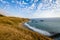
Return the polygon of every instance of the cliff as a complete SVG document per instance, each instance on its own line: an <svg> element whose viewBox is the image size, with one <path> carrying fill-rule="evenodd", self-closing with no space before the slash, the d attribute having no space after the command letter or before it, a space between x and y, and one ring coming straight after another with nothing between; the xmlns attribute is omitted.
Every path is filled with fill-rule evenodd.
<svg viewBox="0 0 60 40"><path fill-rule="evenodd" d="M0 14L0 40L54 40L50 38L36 32L34 32L26 27L26 26L23 25L24 23L29 21L29 19L25 18L14 17L10 17L6 16Z"/></svg>

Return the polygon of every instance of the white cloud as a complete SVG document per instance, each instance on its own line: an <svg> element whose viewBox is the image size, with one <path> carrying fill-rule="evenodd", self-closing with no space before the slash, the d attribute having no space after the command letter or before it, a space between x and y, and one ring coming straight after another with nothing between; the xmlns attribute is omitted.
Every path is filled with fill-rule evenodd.
<svg viewBox="0 0 60 40"><path fill-rule="evenodd" d="M60 17L60 1L59 0L57 1L56 2L57 5L52 4L55 6L51 6L54 8L47 10L40 10L41 6L42 8L42 3L38 8L38 9L35 13L34 15L33 13L33 17L42 18L54 17Z"/></svg>
<svg viewBox="0 0 60 40"><path fill-rule="evenodd" d="M37 10L35 14L33 14L33 17L41 18L45 18L54 17L60 17L60 10L56 9L58 10L54 9L52 10L48 10L40 11L42 10ZM60 8L59 7L59 9L60 9Z"/></svg>

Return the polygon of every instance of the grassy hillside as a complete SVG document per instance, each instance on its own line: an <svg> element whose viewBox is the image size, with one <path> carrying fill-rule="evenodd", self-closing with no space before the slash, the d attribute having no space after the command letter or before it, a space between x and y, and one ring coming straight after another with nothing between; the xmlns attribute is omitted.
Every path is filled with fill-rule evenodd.
<svg viewBox="0 0 60 40"><path fill-rule="evenodd" d="M0 40L53 40L49 38L38 33L32 31L27 28L23 25L23 23L29 21L29 19L21 18L15 17L11 17L5 16L0 14Z"/></svg>

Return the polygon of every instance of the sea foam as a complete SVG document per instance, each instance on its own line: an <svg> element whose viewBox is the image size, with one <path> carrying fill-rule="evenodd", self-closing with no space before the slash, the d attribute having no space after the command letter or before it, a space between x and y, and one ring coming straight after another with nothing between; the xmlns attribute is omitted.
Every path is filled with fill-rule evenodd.
<svg viewBox="0 0 60 40"><path fill-rule="evenodd" d="M48 32L44 30L38 29L29 25L30 24L25 23L24 25L31 29L32 30L39 33L47 36L51 36L52 35Z"/></svg>

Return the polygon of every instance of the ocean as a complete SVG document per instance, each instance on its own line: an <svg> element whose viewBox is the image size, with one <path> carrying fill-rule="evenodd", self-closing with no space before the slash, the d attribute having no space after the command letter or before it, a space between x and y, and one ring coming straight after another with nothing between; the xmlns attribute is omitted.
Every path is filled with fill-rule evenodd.
<svg viewBox="0 0 60 40"><path fill-rule="evenodd" d="M60 33L60 18L56 19L58 18L51 18L53 19L49 18L51 19L32 19L28 22L27 23L30 29L31 29L39 33L49 36L51 36L55 34ZM58 38L55 38L55 40L60 40L60 37L56 37Z"/></svg>

